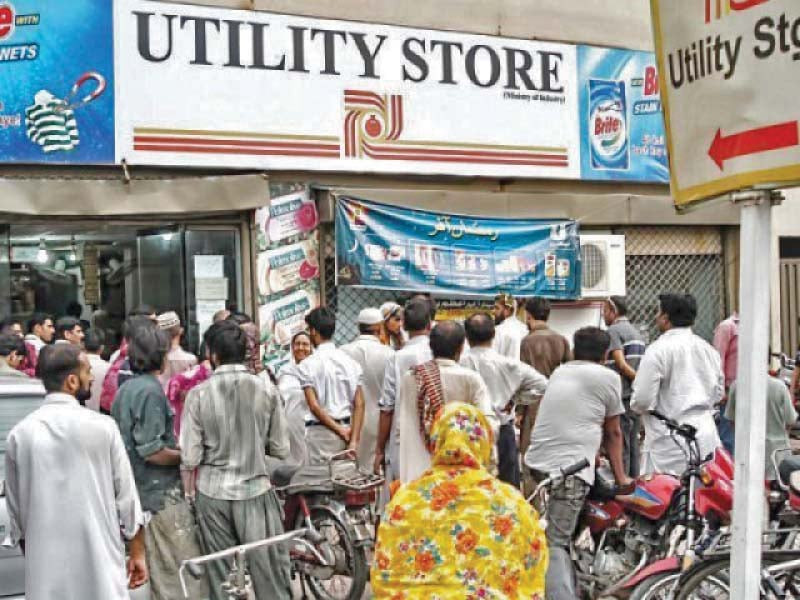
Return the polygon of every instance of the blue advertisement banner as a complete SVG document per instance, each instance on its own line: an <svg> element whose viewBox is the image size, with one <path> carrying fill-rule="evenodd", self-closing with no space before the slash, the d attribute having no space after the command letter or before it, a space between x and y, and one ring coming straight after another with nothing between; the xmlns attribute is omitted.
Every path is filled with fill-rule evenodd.
<svg viewBox="0 0 800 600"><path fill-rule="evenodd" d="M353 198L339 197L336 206L336 261L337 285L411 291L416 290L452 295L492 295L502 292L525 296L541 296L557 299L574 299L580 296L580 248L577 222L565 220L522 220L479 218L430 212L385 205Z"/></svg>
<svg viewBox="0 0 800 600"><path fill-rule="evenodd" d="M666 136L654 53L583 46L578 46L578 74L579 90L578 99L581 146L581 178L587 180L606 180L669 183Z"/></svg>
<svg viewBox="0 0 800 600"><path fill-rule="evenodd" d="M74 164L114 163L114 128L113 25L111 0L12 0L7 2L0 0L0 162Z"/></svg>

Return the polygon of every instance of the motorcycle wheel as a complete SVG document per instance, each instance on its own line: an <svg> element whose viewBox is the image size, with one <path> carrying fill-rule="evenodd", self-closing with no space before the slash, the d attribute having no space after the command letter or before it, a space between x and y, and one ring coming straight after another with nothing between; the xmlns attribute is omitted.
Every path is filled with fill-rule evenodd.
<svg viewBox="0 0 800 600"><path fill-rule="evenodd" d="M333 512L317 507L311 507L311 520L315 528L330 545L336 558L336 564L333 576L327 579L320 579L310 574L303 575L306 584L316 600L362 600L368 577L368 567L364 549L354 545L348 528ZM298 527L304 526L301 519Z"/></svg>
<svg viewBox="0 0 800 600"><path fill-rule="evenodd" d="M628 600L671 600L673 588L676 587L676 583L680 576L679 572L666 572L653 575L645 579L636 586Z"/></svg>

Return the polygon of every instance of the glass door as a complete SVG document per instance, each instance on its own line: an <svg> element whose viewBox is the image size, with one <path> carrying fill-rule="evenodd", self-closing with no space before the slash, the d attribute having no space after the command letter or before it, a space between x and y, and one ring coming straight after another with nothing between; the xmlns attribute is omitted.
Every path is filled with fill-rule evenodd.
<svg viewBox="0 0 800 600"><path fill-rule="evenodd" d="M203 333L211 325L214 315L221 310L242 310L241 271L239 232L237 228L224 226L214 227L191 226L185 232L185 261L188 315L185 340L188 347L198 352Z"/></svg>
<svg viewBox="0 0 800 600"><path fill-rule="evenodd" d="M127 297L139 300L129 306L129 310L137 305L146 304L151 306L158 312L175 311L185 323L186 317L186 298L184 266L184 231L178 227L165 228L138 232L136 245L137 273L135 280L137 291Z"/></svg>

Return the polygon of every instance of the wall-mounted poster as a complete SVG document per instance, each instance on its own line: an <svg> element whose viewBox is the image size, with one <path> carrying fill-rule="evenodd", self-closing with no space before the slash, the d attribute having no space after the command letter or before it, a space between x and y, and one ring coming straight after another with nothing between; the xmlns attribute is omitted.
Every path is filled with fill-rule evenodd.
<svg viewBox="0 0 800 600"><path fill-rule="evenodd" d="M577 221L546 220L492 219L453 215L390 206L350 197L338 197L336 209L336 266L337 284L392 290L422 290L441 294L492 295L503 291L519 295L536 295L559 299L574 299L580 296L580 251Z"/></svg>
<svg viewBox="0 0 800 600"><path fill-rule="evenodd" d="M0 162L74 164L113 164L115 157L115 131L113 21L112 0L72 0L65 2L34 0L14 0L10 2L0 1Z"/></svg>

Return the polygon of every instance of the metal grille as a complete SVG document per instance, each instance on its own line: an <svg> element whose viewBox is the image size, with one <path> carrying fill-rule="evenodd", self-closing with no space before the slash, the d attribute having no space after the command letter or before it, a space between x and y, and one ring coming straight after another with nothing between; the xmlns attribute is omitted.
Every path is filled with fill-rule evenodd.
<svg viewBox="0 0 800 600"><path fill-rule="evenodd" d="M798 338L798 325L800 321L800 259L781 259L780 263L781 317L781 350L793 356L800 342Z"/></svg>
<svg viewBox="0 0 800 600"><path fill-rule="evenodd" d="M715 327L725 317L724 294L724 268L720 231L715 228L659 228L649 227L623 230L618 232L626 235L626 278L627 296L631 321L653 341L658 334L654 321L657 308L657 297L659 293L670 292L690 293L696 298L698 305L698 315L694 329L697 334L710 341Z"/></svg>
<svg viewBox="0 0 800 600"><path fill-rule="evenodd" d="M337 320L337 327L334 341L338 344L344 344L353 340L358 335L357 318L359 311L366 307L380 307L384 302L404 300L408 295L391 291L360 288L345 286L335 287L335 246L334 229L332 223L327 223L322 226L321 233L321 245L324 264L323 275L323 296L325 305L336 312Z"/></svg>

